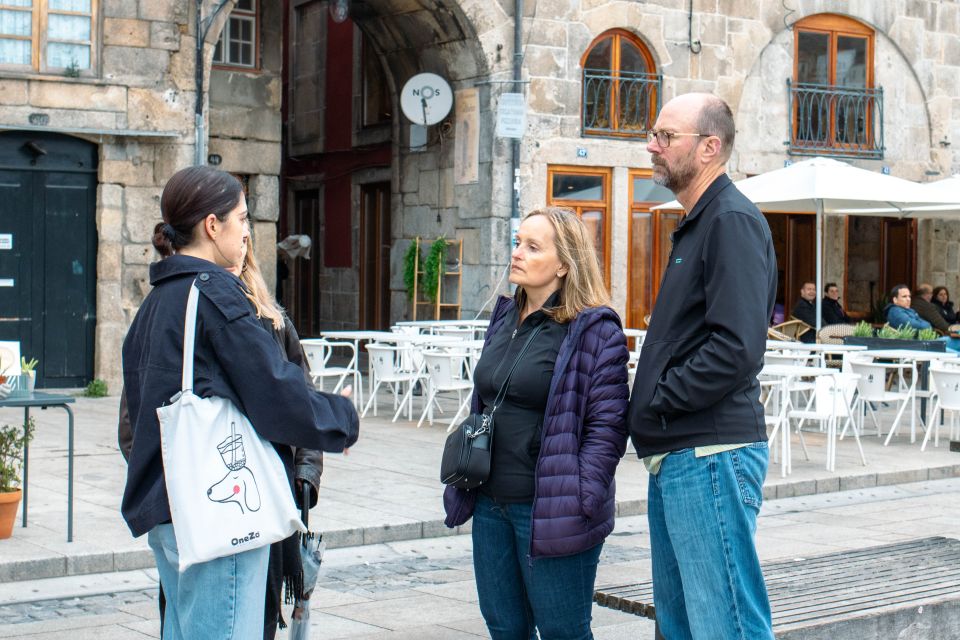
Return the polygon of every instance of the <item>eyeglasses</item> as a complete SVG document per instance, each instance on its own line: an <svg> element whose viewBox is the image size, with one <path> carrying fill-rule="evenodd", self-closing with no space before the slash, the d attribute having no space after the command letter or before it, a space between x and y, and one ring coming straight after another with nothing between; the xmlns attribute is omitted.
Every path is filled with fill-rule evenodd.
<svg viewBox="0 0 960 640"><path fill-rule="evenodd" d="M649 138L655 138L659 146L663 148L668 148L671 142L674 137L682 136L705 137L709 137L714 134L694 133L684 133L672 132L664 130L653 130L649 131Z"/></svg>

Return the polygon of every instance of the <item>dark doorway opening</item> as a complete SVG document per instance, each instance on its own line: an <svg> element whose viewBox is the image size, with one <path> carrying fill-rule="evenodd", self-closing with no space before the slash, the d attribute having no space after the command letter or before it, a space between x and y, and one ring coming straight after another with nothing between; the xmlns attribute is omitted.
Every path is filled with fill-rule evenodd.
<svg viewBox="0 0 960 640"><path fill-rule="evenodd" d="M0 134L0 283L0 340L19 341L22 355L39 359L37 387L76 387L86 385L93 377L96 312L96 270L97 234L96 230L97 146L79 139L48 133L15 131Z"/></svg>
<svg viewBox="0 0 960 640"><path fill-rule="evenodd" d="M361 185L360 256L360 330L387 330L390 325L390 253L391 245L390 182L382 182Z"/></svg>

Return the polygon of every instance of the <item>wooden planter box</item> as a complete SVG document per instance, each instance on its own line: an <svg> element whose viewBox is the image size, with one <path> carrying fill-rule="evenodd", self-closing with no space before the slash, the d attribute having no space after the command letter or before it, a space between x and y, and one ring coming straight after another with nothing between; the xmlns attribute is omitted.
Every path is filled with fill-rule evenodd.
<svg viewBox="0 0 960 640"><path fill-rule="evenodd" d="M867 337L845 336L843 339L844 344L866 346L868 350L880 350L903 349L937 352L946 352L946 344L938 340L919 340L889 339L873 337Z"/></svg>

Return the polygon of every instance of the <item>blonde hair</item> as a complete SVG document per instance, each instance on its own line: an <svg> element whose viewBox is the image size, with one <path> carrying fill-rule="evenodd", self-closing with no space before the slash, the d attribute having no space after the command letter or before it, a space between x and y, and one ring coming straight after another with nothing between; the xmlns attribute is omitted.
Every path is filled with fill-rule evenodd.
<svg viewBox="0 0 960 640"><path fill-rule="evenodd" d="M247 248L242 267L240 278L249 291L244 293L255 307L258 319L265 317L271 320L275 330L279 331L284 325L284 316L283 311L268 288L254 256L252 244L252 238L248 237Z"/></svg>
<svg viewBox="0 0 960 640"><path fill-rule="evenodd" d="M524 216L524 220L537 215L545 217L554 229L554 242L559 260L568 272L561 278L560 299L558 306L542 310L557 323L566 323L573 320L584 308L608 305L610 298L602 277L598 257L587 227L571 209L560 207L547 207L531 211ZM518 307L522 308L526 300L526 294L522 287L518 286L515 297Z"/></svg>

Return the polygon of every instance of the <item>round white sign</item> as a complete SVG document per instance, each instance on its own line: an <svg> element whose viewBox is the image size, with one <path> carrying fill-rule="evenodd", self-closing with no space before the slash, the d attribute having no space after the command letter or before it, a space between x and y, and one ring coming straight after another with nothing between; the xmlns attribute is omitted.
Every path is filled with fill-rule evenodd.
<svg viewBox="0 0 960 640"><path fill-rule="evenodd" d="M441 77L432 73L421 73L410 78L405 84L400 95L400 106L405 116L415 124L424 125L430 125L438 123L448 115L453 103L453 93L448 83Z"/></svg>

